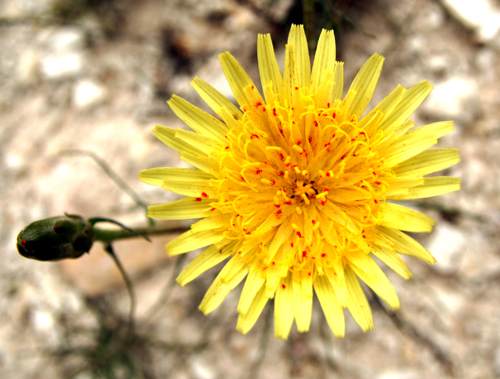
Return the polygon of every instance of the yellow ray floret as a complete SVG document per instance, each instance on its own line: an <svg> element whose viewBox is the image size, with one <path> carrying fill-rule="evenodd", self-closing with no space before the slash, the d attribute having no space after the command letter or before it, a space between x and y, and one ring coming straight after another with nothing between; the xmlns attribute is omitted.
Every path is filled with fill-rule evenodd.
<svg viewBox="0 0 500 379"><path fill-rule="evenodd" d="M284 71L280 72L270 35L258 35L257 51L263 96L233 56L228 53L220 54L221 65L238 104L239 108L208 84L196 77L191 84L220 119L214 117L175 95L168 103L176 115L194 131L157 126L153 133L195 168L157 168L141 171L140 178L143 182L187 196L183 200L149 207L149 216L162 219L202 219L167 245L168 254L175 255L206 247L176 279L183 286L222 261L228 261L207 292L200 306L204 314L213 311L235 287L244 282L237 310L239 314L237 329L244 334L249 332L258 319L269 299L274 299L275 336L286 340L295 321L298 332L309 331L315 292L328 323L337 338L345 335L344 308L348 309L363 331L373 330L374 323L369 304L360 283L360 279L395 310L401 305L396 292L374 257L378 259L407 280L413 275L399 255L410 255L431 264L437 262L431 253L404 232L431 232L435 222L423 213L388 201L431 197L460 190L460 178L425 176L453 166L460 161L458 150L449 148L429 149L454 129L453 122L445 121L418 127L409 118L430 93L432 87L426 80L407 89L400 85L380 103L364 116L380 76L384 58L376 53L364 64L343 99L343 62L335 62L335 41L333 31L322 31L312 68L303 26L293 25L286 46Z"/></svg>

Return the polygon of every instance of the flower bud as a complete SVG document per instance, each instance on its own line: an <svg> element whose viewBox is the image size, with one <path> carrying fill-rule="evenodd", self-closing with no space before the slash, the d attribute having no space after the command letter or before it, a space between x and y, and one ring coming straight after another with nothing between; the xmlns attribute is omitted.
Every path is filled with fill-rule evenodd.
<svg viewBox="0 0 500 379"><path fill-rule="evenodd" d="M66 214L63 216L58 216L36 221L30 224L21 231L17 238L17 248L20 254L27 258L45 261L51 261L69 258L77 258L89 251L93 243L93 232L92 225L80 216Z"/></svg>

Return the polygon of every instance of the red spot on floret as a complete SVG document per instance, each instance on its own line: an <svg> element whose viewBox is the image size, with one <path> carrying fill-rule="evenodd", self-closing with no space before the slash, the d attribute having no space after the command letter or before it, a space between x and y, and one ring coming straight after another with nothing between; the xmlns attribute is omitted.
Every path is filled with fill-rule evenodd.
<svg viewBox="0 0 500 379"><path fill-rule="evenodd" d="M253 84L251 87L253 90L255 88Z"/></svg>
<svg viewBox="0 0 500 379"><path fill-rule="evenodd" d="M264 105L261 103L263 102L258 102L254 105L257 107Z"/></svg>
<svg viewBox="0 0 500 379"><path fill-rule="evenodd" d="M329 142L325 144L325 147L329 146L332 144Z"/></svg>
<svg viewBox="0 0 500 379"><path fill-rule="evenodd" d="M280 171L279 176L284 176L285 174L285 172L284 171Z"/></svg>
<svg viewBox="0 0 500 379"><path fill-rule="evenodd" d="M283 154L284 153L279 153L280 158L282 161L286 159L285 158Z"/></svg>
<svg viewBox="0 0 500 379"><path fill-rule="evenodd" d="M208 198L208 194L204 192L203 191L201 195L203 196L201 197Z"/></svg>
<svg viewBox="0 0 500 379"><path fill-rule="evenodd" d="M340 159L342 160L346 158L347 154L346 152L343 156L342 154L342 157Z"/></svg>
<svg viewBox="0 0 500 379"><path fill-rule="evenodd" d="M302 238L301 232L299 231L296 232L296 233L299 238Z"/></svg>
<svg viewBox="0 0 500 379"><path fill-rule="evenodd" d="M324 253L320 255L322 256L320 257L325 258L326 256L326 254Z"/></svg>
<svg viewBox="0 0 500 379"><path fill-rule="evenodd" d="M307 257L307 252L305 251L302 252L302 256L303 258Z"/></svg>
<svg viewBox="0 0 500 379"><path fill-rule="evenodd" d="M311 276L311 272L308 272L308 276Z"/></svg>
<svg viewBox="0 0 500 379"><path fill-rule="evenodd" d="M215 208L211 208L210 211L213 211L217 208L213 207Z"/></svg>
<svg viewBox="0 0 500 379"><path fill-rule="evenodd" d="M202 200L202 198L198 197L199 198L195 198L196 203L197 202L201 202Z"/></svg>
<svg viewBox="0 0 500 379"><path fill-rule="evenodd" d="M257 173L257 175L261 173L263 171L261 169L257 169L255 173L256 175Z"/></svg>
<svg viewBox="0 0 500 379"><path fill-rule="evenodd" d="M276 213L278 216L282 214L283 212L280 208Z"/></svg>
<svg viewBox="0 0 500 379"><path fill-rule="evenodd" d="M329 102L328 104L327 102L327 106L329 109L331 104Z"/></svg>
<svg viewBox="0 0 500 379"><path fill-rule="evenodd" d="M314 124L317 128L318 126L318 122L316 121L314 121Z"/></svg>
<svg viewBox="0 0 500 379"><path fill-rule="evenodd" d="M284 284L282 284L282 288L285 289L286 287L286 285Z"/></svg>
<svg viewBox="0 0 500 379"><path fill-rule="evenodd" d="M273 115L276 116L277 116L276 108L273 108Z"/></svg>
<svg viewBox="0 0 500 379"><path fill-rule="evenodd" d="M312 136L309 136L308 138L308 142L311 143L312 143Z"/></svg>
<svg viewBox="0 0 500 379"><path fill-rule="evenodd" d="M311 221L313 225L317 222L313 219L312 221Z"/></svg>
<svg viewBox="0 0 500 379"><path fill-rule="evenodd" d="M332 119L333 117L335 120L336 116L336 114L335 111L332 115Z"/></svg>
<svg viewBox="0 0 500 379"><path fill-rule="evenodd" d="M297 144L299 147L301 145L302 141L298 141Z"/></svg>
<svg viewBox="0 0 500 379"><path fill-rule="evenodd" d="M253 134L249 137L252 139L257 138L258 140L259 136L260 135L254 134Z"/></svg>
<svg viewBox="0 0 500 379"><path fill-rule="evenodd" d="M373 175L377 175L377 174L374 170L372 173Z"/></svg>
<svg viewBox="0 0 500 379"><path fill-rule="evenodd" d="M375 199L374 198L374 203L377 204L378 204L378 201Z"/></svg>
<svg viewBox="0 0 500 379"><path fill-rule="evenodd" d="M379 185L383 184L379 181L376 181L375 184Z"/></svg>
<svg viewBox="0 0 500 379"><path fill-rule="evenodd" d="M270 184L274 186L276 183L274 179L273 179L270 181L272 183Z"/></svg>
<svg viewBox="0 0 500 379"><path fill-rule="evenodd" d="M226 145L225 149L229 149L231 147L227 146Z"/></svg>
<svg viewBox="0 0 500 379"><path fill-rule="evenodd" d="M360 132L359 135L363 135L366 136L366 133L364 132Z"/></svg>
<svg viewBox="0 0 500 379"><path fill-rule="evenodd" d="M299 88L300 87L295 87L295 90L298 90Z"/></svg>

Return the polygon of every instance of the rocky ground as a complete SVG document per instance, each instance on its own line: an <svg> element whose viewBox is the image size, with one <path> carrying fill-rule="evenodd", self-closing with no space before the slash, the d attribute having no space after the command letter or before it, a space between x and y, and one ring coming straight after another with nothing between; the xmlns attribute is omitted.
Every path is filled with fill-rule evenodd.
<svg viewBox="0 0 500 379"><path fill-rule="evenodd" d="M73 261L46 263L23 259L15 250L15 236L26 224L41 218L67 213L114 218L132 226L147 225L142 209L88 156L63 153L67 149L91 151L98 155L149 204L171 201L175 195L137 182L140 169L185 164L149 133L155 124L182 127L164 103L174 92L202 106L188 82L197 75L231 97L216 55L230 49L252 76L257 79L256 34L271 32L281 59L290 24L303 22L302 5L291 0L61 0L25 1L5 0L0 5L0 194L0 377L5 378L91 378L98 374L106 378L351 378L355 379L500 378L500 157L500 4L491 0L437 0L315 1L313 34L323 26L336 27L339 60L345 61L346 84L374 51L387 57L374 103L380 100L399 83L407 87L428 78L436 89L413 118L417 125L448 119L456 120L456 132L442 139L441 146L460 147L462 162L445 173L463 178L463 191L416 204L438 221L434 232L420 239L439 261L433 266L410 260L414 277L408 282L388 272L401 298L402 310L390 315L372 298L376 330L365 335L348 316L346 339L334 339L318 308L314 314L310 334L293 333L287 342L273 339L270 318L264 315L247 337L235 331L237 294L231 294L217 311L206 318L196 309L217 268L182 289L171 282L182 263L166 256L163 246L170 236L156 236L151 245L141 240L121 241L114 246L135 284L137 293L137 333L129 336L125 324L130 300L115 265L98 244L89 255Z"/></svg>

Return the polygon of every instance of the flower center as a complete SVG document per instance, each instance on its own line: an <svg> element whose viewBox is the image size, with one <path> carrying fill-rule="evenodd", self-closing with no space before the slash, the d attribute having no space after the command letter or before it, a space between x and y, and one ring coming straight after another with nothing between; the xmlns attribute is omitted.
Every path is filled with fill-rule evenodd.
<svg viewBox="0 0 500 379"><path fill-rule="evenodd" d="M365 126L354 119L346 119L340 101L320 107L308 93L308 88L297 89L297 94L289 106L271 92L267 104L260 102L244 107L244 118L227 135L229 145L222 150L220 162L219 203L215 207L227 214L232 214L231 229L228 238L259 241L259 251L264 252L264 267L272 263L274 255L265 253L267 244L280 234L288 235L281 259L289 267L303 267L306 262L329 264L351 250L369 250L370 230L376 222L386 178L395 175L383 167L383 163L376 152L372 151L373 142L384 138L383 133Z"/></svg>

